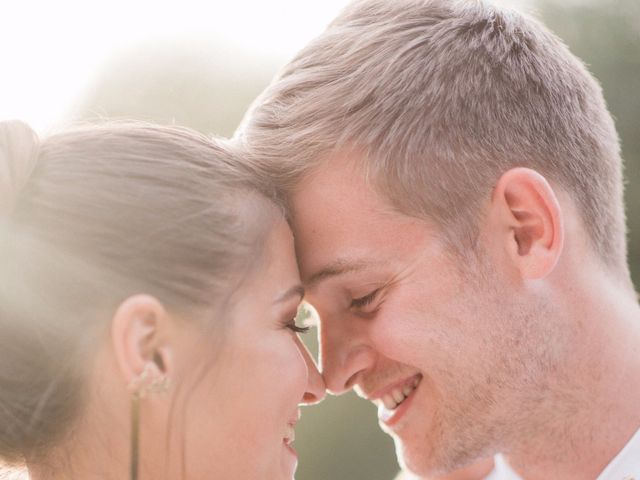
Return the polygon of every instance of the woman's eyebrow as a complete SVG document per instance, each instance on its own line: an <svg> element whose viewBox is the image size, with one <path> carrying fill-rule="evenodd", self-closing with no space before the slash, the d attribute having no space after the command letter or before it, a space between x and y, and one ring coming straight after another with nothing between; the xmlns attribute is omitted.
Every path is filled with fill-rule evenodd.
<svg viewBox="0 0 640 480"><path fill-rule="evenodd" d="M293 297L299 297L300 301L304 298L305 290L303 286L298 284L292 287L283 294L276 299L275 303L280 303L288 300Z"/></svg>

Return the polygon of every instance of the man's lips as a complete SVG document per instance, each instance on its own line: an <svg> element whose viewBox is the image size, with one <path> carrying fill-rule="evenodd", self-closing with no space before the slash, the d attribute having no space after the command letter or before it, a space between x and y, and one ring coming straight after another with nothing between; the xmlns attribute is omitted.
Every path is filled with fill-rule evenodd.
<svg viewBox="0 0 640 480"><path fill-rule="evenodd" d="M417 374L387 386L365 397L378 406L379 416L380 420L388 424L393 423L399 419L400 415L405 409L400 408L412 395L419 385L422 379L422 374Z"/></svg>
<svg viewBox="0 0 640 480"><path fill-rule="evenodd" d="M401 396L406 398L407 394L403 393L406 391L410 394L413 389L419 384L423 374L416 374L393 383L370 393L364 392L363 393L364 398L378 405L382 405L386 403L390 405L394 400L396 405L402 401Z"/></svg>

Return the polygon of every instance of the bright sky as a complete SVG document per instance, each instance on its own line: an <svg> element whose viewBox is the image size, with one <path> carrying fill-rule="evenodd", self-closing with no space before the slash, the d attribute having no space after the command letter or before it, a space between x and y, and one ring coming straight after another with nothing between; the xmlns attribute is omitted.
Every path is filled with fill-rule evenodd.
<svg viewBox="0 0 640 480"><path fill-rule="evenodd" d="M172 0L3 0L0 17L0 119L21 118L38 130L45 130L61 118L88 86L97 70L116 52L143 43L161 40L187 41L194 38L203 41L223 38L245 50L254 51L257 55L273 57L275 62L282 62L323 29L349 0ZM512 0L517 3L525 0Z"/></svg>
<svg viewBox="0 0 640 480"><path fill-rule="evenodd" d="M0 119L21 118L38 130L46 129L64 115L76 99L87 87L96 71L115 53L138 44L161 40L216 39L225 38L243 49L255 51L257 55L274 56L274 62L287 58L314 36L321 32L325 26L348 1L344 0L305 1L301 0L210 0L206 1L194 0L171 1L159 0L4 0L0 14Z"/></svg>

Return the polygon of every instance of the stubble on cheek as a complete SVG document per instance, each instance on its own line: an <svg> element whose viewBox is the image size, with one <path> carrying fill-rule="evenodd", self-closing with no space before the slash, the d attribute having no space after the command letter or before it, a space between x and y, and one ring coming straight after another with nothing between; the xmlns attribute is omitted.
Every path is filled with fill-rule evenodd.
<svg viewBox="0 0 640 480"><path fill-rule="evenodd" d="M462 319L471 318L469 312L459 312L459 316L448 317L449 330L430 331L429 341L423 351L431 350L431 366L426 368L424 382L428 381L425 387L432 388L431 392L426 392L432 399L433 405L430 412L425 412L432 418L423 418L420 422L424 431L415 433L414 439L408 438L403 447L406 463L418 467L422 464L421 474L438 471L444 472L463 467L482 457L495 453L499 438L502 394L507 382L502 368L496 368L496 364L504 363L506 356L497 351L490 352L484 349L484 342L492 342L491 338L483 338L483 331L465 327Z"/></svg>

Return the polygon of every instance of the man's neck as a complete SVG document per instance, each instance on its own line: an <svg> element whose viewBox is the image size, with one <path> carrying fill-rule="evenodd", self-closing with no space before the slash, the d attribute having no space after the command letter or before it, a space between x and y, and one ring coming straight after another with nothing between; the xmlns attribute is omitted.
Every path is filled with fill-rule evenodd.
<svg viewBox="0 0 640 480"><path fill-rule="evenodd" d="M602 291L608 287L599 284L600 292L578 303L572 314L575 319L575 344L564 370L554 374L551 398L540 416L541 421L530 433L524 441L511 451L504 452L508 462L524 480L564 480L596 478L620 451L640 427L640 385L637 380L640 376L640 310L634 297L625 292L615 291L610 284L610 292Z"/></svg>

